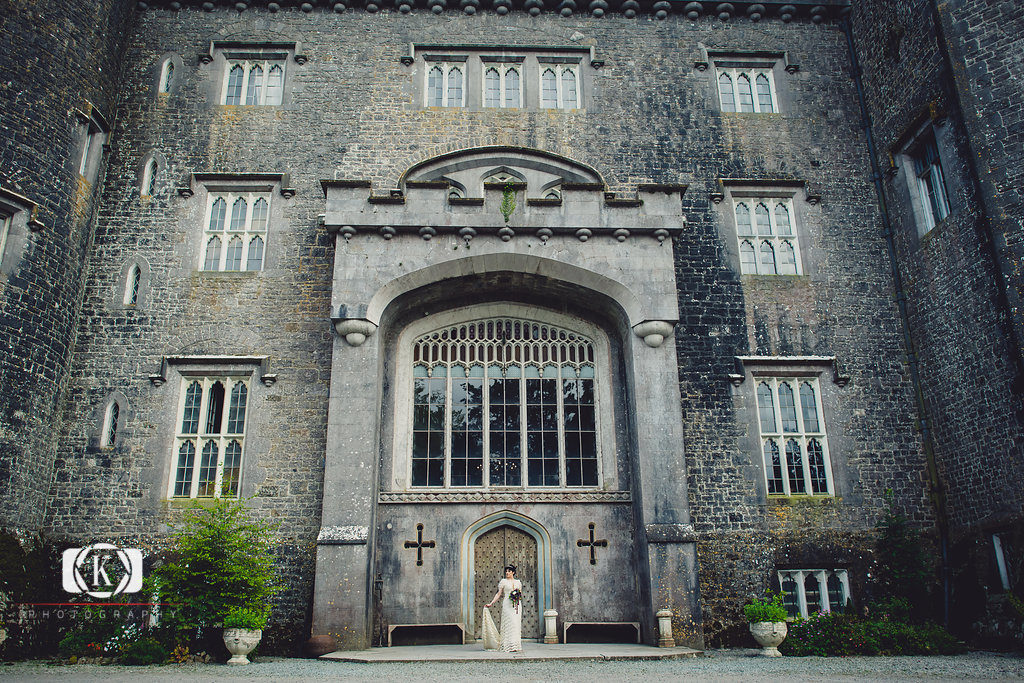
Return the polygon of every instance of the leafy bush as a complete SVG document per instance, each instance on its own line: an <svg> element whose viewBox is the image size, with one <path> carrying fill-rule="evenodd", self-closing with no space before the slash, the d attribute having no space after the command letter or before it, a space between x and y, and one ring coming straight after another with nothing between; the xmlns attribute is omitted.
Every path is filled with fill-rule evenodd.
<svg viewBox="0 0 1024 683"><path fill-rule="evenodd" d="M265 624L270 612L270 598L281 589L276 582L271 547L273 527L262 520L253 519L242 501L222 498L204 505L196 504L176 529L172 560L155 569L150 578L150 587L158 593L161 601L172 605L160 619L176 632L175 644L182 641L193 642L202 635L210 636L210 628L221 627L228 614L237 609L261 615Z"/></svg>
<svg viewBox="0 0 1024 683"><path fill-rule="evenodd" d="M129 612L116 609L97 607L83 607L77 612L75 625L63 636L58 645L58 652L65 658L73 656L118 656L123 647L138 637L141 631L132 621Z"/></svg>
<svg viewBox="0 0 1024 683"><path fill-rule="evenodd" d="M767 597L763 599L754 598L751 602L745 605L743 609L748 622L752 623L765 622L777 622L786 621L788 614L783 602L783 597L781 593L772 593L770 590Z"/></svg>
<svg viewBox="0 0 1024 683"><path fill-rule="evenodd" d="M263 611L254 611L249 609L235 608L225 616L223 624L225 628L234 628L252 630L261 630L266 627L267 619L267 614Z"/></svg>
<svg viewBox="0 0 1024 683"><path fill-rule="evenodd" d="M964 644L957 640L942 627L933 623L913 624L886 618L865 619L856 616L832 613L819 613L805 620L799 619L789 625L788 636L779 649L785 654L795 656L895 655L917 655L958 654L967 650Z"/></svg>
<svg viewBox="0 0 1024 683"><path fill-rule="evenodd" d="M122 651L122 663L130 665L137 665L160 664L168 659L167 649L157 640L149 635L138 639L126 645Z"/></svg>

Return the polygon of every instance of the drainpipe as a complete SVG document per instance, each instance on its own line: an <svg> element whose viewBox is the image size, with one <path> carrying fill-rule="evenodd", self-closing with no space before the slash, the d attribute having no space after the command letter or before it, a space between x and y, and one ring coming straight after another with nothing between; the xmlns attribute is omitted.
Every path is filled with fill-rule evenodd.
<svg viewBox="0 0 1024 683"><path fill-rule="evenodd" d="M862 73L856 51L850 17L846 15L840 22L848 44L851 74L855 84L861 115L861 125L867 142L873 180L882 220L883 230L895 292L907 358L921 432L930 489L929 494L936 512L941 554L941 571L943 594L943 623L949 625L950 595L950 583L948 557L948 522L944 489L938 472L929 420L920 377L919 363L912 337L906 297L899 269L893 232L883 184L883 175L878 161L871 120L863 90Z"/></svg>

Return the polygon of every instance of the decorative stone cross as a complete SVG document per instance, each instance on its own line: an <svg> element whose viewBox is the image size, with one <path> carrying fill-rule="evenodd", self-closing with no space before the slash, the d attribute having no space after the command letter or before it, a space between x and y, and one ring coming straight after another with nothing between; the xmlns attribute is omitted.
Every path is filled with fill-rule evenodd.
<svg viewBox="0 0 1024 683"><path fill-rule="evenodd" d="M423 562L422 552L423 548L435 548L435 541L423 541L423 524L417 524L417 529L418 537L416 541L406 541L403 546L408 549L415 548L417 549L417 566L422 566Z"/></svg>
<svg viewBox="0 0 1024 683"><path fill-rule="evenodd" d="M605 539L599 540L595 540L595 523L589 523L589 533L590 539L588 540L581 539L577 541L577 547L585 547L589 546L590 550L590 562L592 565L596 565L595 547L607 547L608 543Z"/></svg>

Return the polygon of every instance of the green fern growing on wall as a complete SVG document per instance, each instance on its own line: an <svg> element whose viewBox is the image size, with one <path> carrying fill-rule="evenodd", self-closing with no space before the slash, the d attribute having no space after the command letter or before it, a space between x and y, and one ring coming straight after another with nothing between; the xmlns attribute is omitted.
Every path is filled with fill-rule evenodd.
<svg viewBox="0 0 1024 683"><path fill-rule="evenodd" d="M509 181L505 185L503 191L503 197L500 210L507 225L516 207L515 194L512 183L513 182Z"/></svg>

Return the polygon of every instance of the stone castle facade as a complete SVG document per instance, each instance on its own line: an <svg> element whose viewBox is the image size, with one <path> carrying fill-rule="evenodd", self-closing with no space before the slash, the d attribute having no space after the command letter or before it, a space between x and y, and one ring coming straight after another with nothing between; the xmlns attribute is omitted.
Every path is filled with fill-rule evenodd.
<svg viewBox="0 0 1024 683"><path fill-rule="evenodd" d="M520 564L530 604L523 635L539 636L544 610L556 610L561 637L576 637L570 624L627 624L643 642L657 642L656 611L671 609L676 642L693 646L741 642L740 604L772 585L786 588L795 615L869 600L874 530L889 503L921 529L935 549L937 586L953 614L983 626L1020 580L1024 426L1021 399L1021 94L1009 77L1020 60L1024 13L1012 2L661 2L605 0L292 2L5 0L0 21L0 482L2 525L10 531L159 549L170 525L193 499L240 495L279 526L278 562L287 588L272 618L287 641L330 632L344 649L426 634L423 624L454 624L471 638L505 561Z"/></svg>

